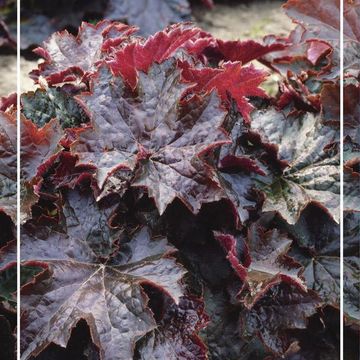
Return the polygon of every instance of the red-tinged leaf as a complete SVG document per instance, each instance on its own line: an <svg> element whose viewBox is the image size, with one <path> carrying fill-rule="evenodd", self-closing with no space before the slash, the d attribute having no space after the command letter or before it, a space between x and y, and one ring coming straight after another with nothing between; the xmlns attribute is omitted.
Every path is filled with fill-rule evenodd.
<svg viewBox="0 0 360 360"><path fill-rule="evenodd" d="M317 38L325 38L338 39L340 26L340 0L322 0L318 1L312 0L308 1L294 0L288 0L284 7L286 14L296 21L306 25L306 26L311 28L311 31L317 31Z"/></svg>
<svg viewBox="0 0 360 360"><path fill-rule="evenodd" d="M286 255L290 248L292 241L287 237L275 229L267 232L252 225L250 229L248 237L248 245L244 247L243 254L237 254L237 238L227 234L215 233L215 237L220 243L227 253L227 257L235 271L241 280L244 281L244 285L239 296L246 307L250 309L273 287L283 282L297 286L301 291L306 291L306 287L300 276L302 269L301 265ZM244 259L241 263L240 259L241 255Z"/></svg>
<svg viewBox="0 0 360 360"><path fill-rule="evenodd" d="M13 240L9 242L4 246L0 248L0 272L4 271L15 265L16 265L17 253L17 241Z"/></svg>
<svg viewBox="0 0 360 360"><path fill-rule="evenodd" d="M284 7L287 14L296 21L304 24L311 29L311 32L316 33L318 38L327 38L338 41L340 26L340 0L325 0L317 1L313 0L309 1L293 0L288 0ZM360 41L360 27L358 22L359 14L359 0L344 1L344 33L345 37L356 41Z"/></svg>
<svg viewBox="0 0 360 360"><path fill-rule="evenodd" d="M143 360L154 359L164 359L175 360L179 359L196 360L207 360L207 349L205 345L197 334L200 330L206 326L208 319L204 311L204 304L200 299L189 297L182 297L177 305L168 301L166 301L164 314L156 330L149 334L144 341L140 341L140 347L138 345L139 359Z"/></svg>
<svg viewBox="0 0 360 360"><path fill-rule="evenodd" d="M59 142L63 134L63 132L60 125L56 119L52 120L43 127L39 128L29 120L21 117L21 171L23 179L27 181L30 181L39 174L40 167L43 166L46 168L47 162L54 158L54 157L60 150Z"/></svg>
<svg viewBox="0 0 360 360"><path fill-rule="evenodd" d="M213 0L203 0L201 1L205 4L204 5L211 9L214 7L214 3Z"/></svg>
<svg viewBox="0 0 360 360"><path fill-rule="evenodd" d="M267 74L264 71L256 69L251 65L247 67L242 67L240 62L227 62L223 64L221 68L191 68L187 61L181 64L182 70L182 76L185 82L193 83L191 90L200 93L208 93L215 89L219 95L224 104L229 107L231 98L235 100L239 111L247 122L250 122L250 113L254 107L248 102L248 97L253 96L267 98L266 93L259 87L265 79Z"/></svg>
<svg viewBox="0 0 360 360"><path fill-rule="evenodd" d="M284 6L286 12L293 20L301 25L301 27L305 29L302 34L302 41L307 43L313 41L324 41L334 49L331 57L333 68L327 76L329 79L333 79L339 76L340 66L340 0L326 0L316 1L312 0L307 2L298 0L289 0ZM349 53L353 53L355 44L353 44L353 40L345 35L345 47ZM345 69L349 66L352 61L348 55L345 59Z"/></svg>
<svg viewBox="0 0 360 360"><path fill-rule="evenodd" d="M337 148L333 144L339 140L339 135L337 130L323 124L320 117L316 117L310 113L306 113L300 117L291 117L285 118L283 114L274 110L269 110L264 112L260 111L253 116L251 124L252 130L259 134L263 144L271 149L276 148L280 162L286 166L281 175L268 178L259 179L259 185L266 195L263 211L277 211L290 224L296 223L302 211L309 203L314 202L320 204L332 215L335 220L339 222L339 154Z"/></svg>
<svg viewBox="0 0 360 360"><path fill-rule="evenodd" d="M74 191L66 193L62 210L64 218L62 228L56 230L49 227L39 227L33 221L26 224L23 230L22 249L22 260L24 265L40 266L44 269L34 280L22 287L22 357L26 359L37 355L51 343L66 347L70 337L72 328L83 318L91 329L92 342L98 347L102 359L114 360L133 357L135 342L157 326L152 313L148 306L148 299L142 288L143 284L152 285L178 302L183 293L182 278L185 272L170 255L175 250L168 245L165 238L151 239L149 229L143 228L129 239L122 235L120 251L115 246L109 259L109 241L114 244L109 235L117 230L109 227L109 212L112 208L106 207L101 210L91 194ZM36 315L41 308L41 316Z"/></svg>
<svg viewBox="0 0 360 360"><path fill-rule="evenodd" d="M16 116L9 113L0 112L0 213L3 212L12 218L15 224L16 222L16 194L17 190L16 185L17 163L16 125Z"/></svg>
<svg viewBox="0 0 360 360"><path fill-rule="evenodd" d="M219 60L229 61L234 62L241 62L243 65L253 60L257 60L270 53L280 51L284 49L285 45L280 43L276 43L267 45L251 40L241 41L236 40L228 41L217 39L215 46L210 48L209 52Z"/></svg>
<svg viewBox="0 0 360 360"><path fill-rule="evenodd" d="M251 338L258 335L266 347L274 353L278 355L283 356L292 345L291 337L288 333L289 330L306 329L309 317L317 312L317 307L321 304L315 292L310 290L306 292L302 291L298 288L284 283L273 288L261 299L256 304L251 310L245 310L240 313L240 328L243 334L247 338Z"/></svg>
<svg viewBox="0 0 360 360"><path fill-rule="evenodd" d="M14 92L14 93L9 94L8 96L4 96L0 98L0 111L4 111L3 112L11 110L12 108L16 106L17 102L17 93Z"/></svg>
<svg viewBox="0 0 360 360"><path fill-rule="evenodd" d="M340 89L338 85L334 84L325 84L322 89L321 94L322 114L325 122L330 123L338 124L340 121Z"/></svg>
<svg viewBox="0 0 360 360"><path fill-rule="evenodd" d="M53 174L48 177L50 181L57 189L64 188L74 189L78 185L82 183L86 178L91 178L94 173L94 169L88 168L86 167L76 166L78 159L75 155L74 157L70 152L61 152L58 158L55 162L53 168Z"/></svg>
<svg viewBox="0 0 360 360"><path fill-rule="evenodd" d="M154 199L160 213L164 212L167 206L177 197L194 212L198 212L203 202L217 201L224 195L212 168L204 163L199 156L229 141L221 127L226 113L219 108L219 101L215 94L202 98L196 98L180 106L180 99L186 86L179 82L180 72L171 60L158 65L153 65L148 74L140 73L138 88L138 96L128 94L121 78L112 75L105 66L101 68L92 83L92 93L79 96L79 100L83 105L91 120L92 127L79 133L79 138L72 147L72 152L79 157L79 164L96 166L96 176L99 187L103 188L107 178L118 170L132 171L135 176L131 186L145 187Z"/></svg>
<svg viewBox="0 0 360 360"><path fill-rule="evenodd" d="M118 45L130 34L136 30L123 24L113 23L113 24L108 21L103 21L95 25L83 22L76 37L66 31L62 32L54 33L48 40L43 43L43 47L35 49L34 52L46 60L38 66L37 70L33 71L32 76L36 81L40 76L44 77L49 85L57 84L68 81L73 81L96 70L97 65L106 55L105 51L109 49L110 45Z"/></svg>
<svg viewBox="0 0 360 360"><path fill-rule="evenodd" d="M134 41L124 47L114 54L114 59L107 61L115 75L121 75L126 82L134 89L136 87L138 79L138 71L147 72L152 64L157 63L161 63L168 59L180 49L186 49L187 45L193 52L199 51L193 43L199 37L201 30L198 28L188 24L176 24L169 27L162 31L157 32L155 35L151 36L144 42L140 40Z"/></svg>
<svg viewBox="0 0 360 360"><path fill-rule="evenodd" d="M149 2L145 0L136 0L138 1L126 0L121 1L113 0L109 0L105 13L105 17L111 20L125 21L129 24L138 26L142 35L150 35L164 28L170 24L182 22L186 20L191 20L190 15L190 7L187 0L153 0Z"/></svg>

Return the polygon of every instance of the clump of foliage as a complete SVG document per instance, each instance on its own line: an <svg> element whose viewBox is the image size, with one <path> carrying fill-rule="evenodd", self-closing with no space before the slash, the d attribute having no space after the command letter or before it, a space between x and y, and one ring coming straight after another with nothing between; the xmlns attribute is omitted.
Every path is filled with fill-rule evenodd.
<svg viewBox="0 0 360 360"><path fill-rule="evenodd" d="M83 23L76 38L67 32L55 33L35 52L45 59L31 74L40 89L21 95L22 232L21 247L22 267L26 273L35 272L22 286L21 354L23 359L154 359L337 359L339 355L339 308L340 196L339 111L335 100L339 90L339 3L334 0L306 1L289 0L284 9L297 25L287 38L267 36L262 44L252 41L221 41L189 23L175 24L147 38L139 36L134 27L115 22L103 21L95 25ZM358 118L349 107L345 187L345 289L346 333L349 338L359 334L358 201ZM354 14L357 8L349 2L346 23L348 47L359 49L358 26ZM280 78L277 94L271 97L265 90L264 82L273 73ZM358 70L349 58L348 88L358 92ZM266 71L255 66L255 60L268 67Z"/></svg>
<svg viewBox="0 0 360 360"><path fill-rule="evenodd" d="M14 335L16 331L16 286L17 282L16 261L16 233L15 229L16 219L16 195L17 189L16 185L17 173L16 132L16 111L14 107L14 100L17 98L12 95L9 97L0 99L0 188L0 227L1 231L0 236L0 336L1 356L5 359L15 359L15 339Z"/></svg>

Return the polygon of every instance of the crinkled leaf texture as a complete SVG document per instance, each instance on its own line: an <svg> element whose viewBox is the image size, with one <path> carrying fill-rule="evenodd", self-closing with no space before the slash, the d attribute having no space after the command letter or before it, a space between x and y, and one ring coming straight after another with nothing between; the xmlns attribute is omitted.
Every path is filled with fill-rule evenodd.
<svg viewBox="0 0 360 360"><path fill-rule="evenodd" d="M40 128L35 124L33 122L22 117L20 125L21 127L21 170L22 178L26 181L30 181L35 178L38 174L40 166L51 160L61 149L59 142L63 134L60 124L56 119L52 119L51 121Z"/></svg>
<svg viewBox="0 0 360 360"><path fill-rule="evenodd" d="M8 113L0 112L0 213L3 212L12 218L15 223L16 221L16 176L17 172L16 145L16 116Z"/></svg>
<svg viewBox="0 0 360 360"><path fill-rule="evenodd" d="M261 83L265 80L267 73L262 70L257 69L252 65L243 68L240 62L226 62L219 68L191 68L187 62L182 63L182 75L184 81L194 84L192 90L199 93L209 92L216 89L223 102L229 106L231 98L235 100L239 111L248 123L250 120L250 113L253 109L247 98L251 96L266 98L267 96L264 90L259 87Z"/></svg>
<svg viewBox="0 0 360 360"><path fill-rule="evenodd" d="M21 95L22 112L25 118L29 119L38 126L42 127L51 120L55 118L59 121L63 128L73 127L77 127L88 121L86 115L70 94L68 94L60 88L49 88L46 90L38 89L34 92L28 92Z"/></svg>
<svg viewBox="0 0 360 360"><path fill-rule="evenodd" d="M240 325L245 337L251 337L259 333L261 339L267 348L273 352L279 354L285 354L291 346L291 338L287 334L287 330L300 329L306 329L307 325L307 318L316 313L316 308L321 304L315 292L309 290L306 292L299 290L298 288L288 284L281 284L271 289L266 296L260 299L254 307L250 310L244 310L240 315Z"/></svg>
<svg viewBox="0 0 360 360"><path fill-rule="evenodd" d="M0 111L0 230L0 330L0 339L1 357L11 360L15 358L15 346L16 340L14 336L14 326L12 318L16 318L16 281L17 277L16 266L16 251L17 247L15 237L15 229L17 209L16 195L17 191L16 180L17 176L16 137L16 116Z"/></svg>
<svg viewBox="0 0 360 360"><path fill-rule="evenodd" d="M64 206L65 222L62 229L55 230L48 227L40 227L30 222L24 225L22 243L22 261L24 265L34 265L42 267L43 271L22 288L22 360L37 355L51 343L66 347L72 330L81 319L85 319L90 328L93 342L98 348L103 359L117 359L132 358L136 341L156 327L156 322L148 305L148 298L140 285L146 284L154 286L169 296L177 303L183 294L182 278L185 272L170 255L175 250L167 244L166 238L151 239L150 231L146 228L142 228L127 242L121 243L121 251L101 262L95 249L101 248L108 235L104 231L106 215L99 209L96 217L96 204L90 205L86 213L82 213L85 203L77 191L67 192Z"/></svg>
<svg viewBox="0 0 360 360"><path fill-rule="evenodd" d="M198 299L189 297L181 297L178 305L168 302L165 306L165 312L158 328L151 333L139 347L139 357L141 360L154 359L163 359L176 360L180 359L197 360L207 360L207 350L204 344L196 333L202 328L206 326L208 319L204 312L204 303Z"/></svg>
<svg viewBox="0 0 360 360"><path fill-rule="evenodd" d="M217 96L213 93L204 98L195 98L181 105L180 98L186 86L179 82L180 72L172 60L158 65L154 64L147 74L141 72L136 95L129 94L121 78L112 75L106 67L102 67L93 81L91 93L77 96L89 116L92 126L79 133L79 137L71 149L79 158L79 163L96 167L96 176L99 187L103 187L108 177L117 171L123 169L132 171L135 176L131 186L145 187L154 200L161 214L175 198L179 198L192 212L198 212L202 203L220 200L223 195L219 182L213 170L202 160L201 155L227 142L228 138L221 127L226 113L220 108Z"/></svg>
<svg viewBox="0 0 360 360"><path fill-rule="evenodd" d="M271 109L265 112L259 111L253 117L250 129L260 135L261 142L267 146L277 148L278 159L285 167L281 175L276 175L266 184L267 178L259 179L264 182L261 187L266 195L263 211L276 211L291 224L296 223L302 211L309 203L314 202L319 204L325 208L338 223L339 219L339 196L340 192L339 181L339 153L334 143L339 141L339 136L337 130L324 125L319 118L308 112L298 117L285 117L281 112Z"/></svg>
<svg viewBox="0 0 360 360"><path fill-rule="evenodd" d="M76 37L66 31L54 33L50 38L43 43L42 47L37 48L33 51L45 60L39 65L38 69L33 71L31 75L34 79L38 80L39 76L45 78L50 85L79 79L96 70L97 65L107 54L107 50L112 47L120 44L136 29L120 23L112 23L108 21L103 21L94 26L86 22L82 24Z"/></svg>
<svg viewBox="0 0 360 360"><path fill-rule="evenodd" d="M301 291L306 291L306 287L300 275L302 269L300 265L291 258L287 256L292 241L277 230L270 230L266 232L262 229L256 226L252 226L249 231L247 244L243 248L242 254L238 253L239 245L236 243L241 239L237 239L230 235L218 233L214 235L227 253L227 257L231 265L241 280L245 282L240 294L241 300L247 308L250 308L273 287L283 282L291 284L298 287ZM244 258L243 264L239 259L240 255Z"/></svg>
<svg viewBox="0 0 360 360"><path fill-rule="evenodd" d="M139 71L147 72L153 63L161 63L169 58L180 57L183 52L187 52L191 54L201 55L202 50L211 40L208 35L203 33L200 28L195 27L191 24L186 23L184 24L175 24L157 33L145 40L141 39L135 39L124 46L114 53L113 57L107 61L115 75L121 74L124 79L132 88L136 87L138 79Z"/></svg>

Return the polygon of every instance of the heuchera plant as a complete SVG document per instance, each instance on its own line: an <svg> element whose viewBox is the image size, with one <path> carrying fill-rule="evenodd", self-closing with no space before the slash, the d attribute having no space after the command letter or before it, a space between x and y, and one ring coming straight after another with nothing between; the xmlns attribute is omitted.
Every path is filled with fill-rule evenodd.
<svg viewBox="0 0 360 360"><path fill-rule="evenodd" d="M13 359L15 354L15 339L14 335L16 331L16 283L17 278L16 265L16 233L15 229L17 208L16 196L17 190L16 181L17 177L16 116L16 111L14 105L17 96L11 95L0 99L0 202L0 227L1 231L0 236L0 340L2 356L5 359Z"/></svg>
<svg viewBox="0 0 360 360"><path fill-rule="evenodd" d="M96 25L82 23L76 38L67 32L55 33L35 52L45 59L31 75L40 88L21 95L22 240L21 251L23 282L21 293L21 359L198 359L339 359L339 288L340 218L339 87L339 2L335 0L300 1L289 0L284 9L297 25L288 37L267 36L263 42L218 40L190 23L175 24L147 38L140 37L134 27L104 20ZM359 207L357 182L359 178L359 69L354 58L359 52L359 6L350 1L346 6L346 46L354 51L346 61L346 123L344 244L345 254L345 332L348 339L359 336L359 247ZM279 80L276 95L269 95L265 81L275 74ZM349 350L349 358L357 358L356 349Z"/></svg>

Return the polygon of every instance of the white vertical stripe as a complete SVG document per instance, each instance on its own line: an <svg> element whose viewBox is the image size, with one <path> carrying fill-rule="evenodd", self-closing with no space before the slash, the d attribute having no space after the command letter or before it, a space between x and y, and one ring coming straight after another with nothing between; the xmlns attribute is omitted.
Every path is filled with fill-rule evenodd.
<svg viewBox="0 0 360 360"><path fill-rule="evenodd" d="M343 60L344 42L344 36L343 32L344 28L344 0L340 0L340 360L343 360L344 352L344 305L343 300L344 278L344 270L343 262L344 258L343 247L343 181L343 124L344 104L343 100L344 96L344 72L343 74L344 66Z"/></svg>
<svg viewBox="0 0 360 360"><path fill-rule="evenodd" d="M17 289L17 359L20 360L20 143L21 145L20 138L20 84L20 0L17 0L17 65L16 69L17 83L17 225Z"/></svg>

